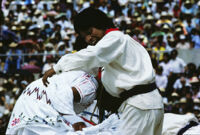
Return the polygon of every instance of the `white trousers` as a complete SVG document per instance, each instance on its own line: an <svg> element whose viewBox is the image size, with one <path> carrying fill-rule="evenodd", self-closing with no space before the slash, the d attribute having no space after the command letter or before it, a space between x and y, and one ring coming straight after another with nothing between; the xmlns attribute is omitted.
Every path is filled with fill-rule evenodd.
<svg viewBox="0 0 200 135"><path fill-rule="evenodd" d="M46 126L47 127L40 125L42 126L29 126L23 127L18 129L17 132L13 133L15 134L9 133L5 135L66 135L68 131L63 128L63 131L55 131L57 130L50 127Z"/></svg>
<svg viewBox="0 0 200 135"><path fill-rule="evenodd" d="M164 113L163 109L162 109L142 110L124 102L119 109L119 112L123 112L122 113L121 117L122 123L119 128L119 135L161 135L163 123Z"/></svg>

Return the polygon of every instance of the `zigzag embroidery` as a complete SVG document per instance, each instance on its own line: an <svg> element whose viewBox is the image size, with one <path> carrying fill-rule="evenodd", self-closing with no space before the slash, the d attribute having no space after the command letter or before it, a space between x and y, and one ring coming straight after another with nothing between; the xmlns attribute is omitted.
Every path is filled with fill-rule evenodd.
<svg viewBox="0 0 200 135"><path fill-rule="evenodd" d="M39 93L39 88L35 87L32 91L29 89L31 88L29 88L22 93L25 94L25 93L29 96L34 93L37 93L37 99L40 100L44 97L42 96L45 95L46 99L46 103L49 104L51 104L50 98L49 100L47 94L45 90L42 90L41 95Z"/></svg>

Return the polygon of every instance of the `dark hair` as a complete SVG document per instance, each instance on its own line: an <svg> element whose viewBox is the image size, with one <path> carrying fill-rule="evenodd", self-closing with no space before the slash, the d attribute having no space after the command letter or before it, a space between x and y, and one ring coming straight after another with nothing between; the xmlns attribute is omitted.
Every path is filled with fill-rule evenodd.
<svg viewBox="0 0 200 135"><path fill-rule="evenodd" d="M159 65L156 69L157 74L158 73L162 73L163 72L163 68L160 66Z"/></svg>
<svg viewBox="0 0 200 135"><path fill-rule="evenodd" d="M74 28L77 33L80 33L80 31L84 31L89 29L90 27L94 27L100 29L105 30L109 28L115 28L114 23L113 23L111 18L110 18L103 12L97 9L90 7L85 9L75 16L74 21Z"/></svg>
<svg viewBox="0 0 200 135"><path fill-rule="evenodd" d="M165 56L168 58L170 57L169 53L167 52L166 52L162 55Z"/></svg>
<svg viewBox="0 0 200 135"><path fill-rule="evenodd" d="M76 38L73 48L74 46L74 50L78 51L87 47L87 43L85 41L81 36L77 36L77 38Z"/></svg>
<svg viewBox="0 0 200 135"><path fill-rule="evenodd" d="M173 55L177 56L178 55L178 51L175 49L171 51L171 55Z"/></svg>

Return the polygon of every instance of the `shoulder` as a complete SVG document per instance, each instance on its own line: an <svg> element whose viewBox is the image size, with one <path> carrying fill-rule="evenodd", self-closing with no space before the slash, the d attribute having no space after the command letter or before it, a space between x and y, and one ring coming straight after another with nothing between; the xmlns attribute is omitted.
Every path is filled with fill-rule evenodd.
<svg viewBox="0 0 200 135"><path fill-rule="evenodd" d="M126 35L122 32L120 31L112 31L110 32L104 36L105 38L110 37L121 38Z"/></svg>
<svg viewBox="0 0 200 135"><path fill-rule="evenodd" d="M112 46L118 47L114 44L118 43L116 44L121 44L121 45L126 41L125 34L120 31L112 31L108 33L95 45L96 47L101 46L100 48L105 47L114 47Z"/></svg>

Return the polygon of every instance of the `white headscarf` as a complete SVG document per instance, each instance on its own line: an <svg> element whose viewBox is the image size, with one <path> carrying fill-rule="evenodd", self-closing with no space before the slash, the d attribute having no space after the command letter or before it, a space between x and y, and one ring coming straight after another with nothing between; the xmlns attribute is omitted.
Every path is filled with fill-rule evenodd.
<svg viewBox="0 0 200 135"><path fill-rule="evenodd" d="M78 78L74 81L72 87L75 87L79 93L81 98L80 100L80 104L85 105L91 104L96 97L96 91L98 87L98 83L96 79L92 76L88 74L85 73L85 74Z"/></svg>

